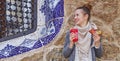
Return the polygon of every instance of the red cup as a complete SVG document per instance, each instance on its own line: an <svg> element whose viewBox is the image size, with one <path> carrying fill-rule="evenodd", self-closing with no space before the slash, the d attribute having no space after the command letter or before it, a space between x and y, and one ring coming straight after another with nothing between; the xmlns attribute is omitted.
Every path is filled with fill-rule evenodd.
<svg viewBox="0 0 120 61"><path fill-rule="evenodd" d="M78 29L73 28L73 29L70 30L70 33L74 33L75 35L74 39L73 37L73 42L77 42L78 40Z"/></svg>

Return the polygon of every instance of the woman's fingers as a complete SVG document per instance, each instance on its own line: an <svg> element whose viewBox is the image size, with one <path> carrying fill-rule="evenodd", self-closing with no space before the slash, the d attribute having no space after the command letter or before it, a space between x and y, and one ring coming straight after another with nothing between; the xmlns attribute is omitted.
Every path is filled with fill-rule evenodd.
<svg viewBox="0 0 120 61"><path fill-rule="evenodd" d="M70 39L72 42L73 38L75 38L76 34L75 36L75 33L70 33Z"/></svg>
<svg viewBox="0 0 120 61"><path fill-rule="evenodd" d="M72 42L73 37L73 33L70 33L70 39Z"/></svg>
<svg viewBox="0 0 120 61"><path fill-rule="evenodd" d="M93 35L94 42L95 41L99 41L100 40L100 36L95 32Z"/></svg>

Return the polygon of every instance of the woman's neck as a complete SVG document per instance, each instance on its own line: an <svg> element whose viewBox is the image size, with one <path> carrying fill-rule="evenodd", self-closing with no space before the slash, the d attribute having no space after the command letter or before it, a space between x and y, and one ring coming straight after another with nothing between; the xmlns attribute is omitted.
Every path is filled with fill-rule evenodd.
<svg viewBox="0 0 120 61"><path fill-rule="evenodd" d="M78 25L78 26L83 27L87 26L88 22L89 21L84 21L83 23L79 24Z"/></svg>

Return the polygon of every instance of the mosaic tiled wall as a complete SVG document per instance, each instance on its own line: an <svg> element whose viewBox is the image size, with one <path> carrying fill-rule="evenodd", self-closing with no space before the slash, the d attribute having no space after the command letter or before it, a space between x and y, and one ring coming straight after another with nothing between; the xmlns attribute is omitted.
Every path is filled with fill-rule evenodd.
<svg viewBox="0 0 120 61"><path fill-rule="evenodd" d="M3 42L0 43L0 59L3 58L11 57L19 54L24 54L24 53L29 51L35 49L39 48L48 44L54 39L59 32L63 23L64 9L64 0L36 0L38 1L37 8L37 15L36 13L37 17L37 27L36 31L28 35L20 37L13 39Z"/></svg>
<svg viewBox="0 0 120 61"><path fill-rule="evenodd" d="M0 43L0 51L2 52L0 58L6 58L4 59L0 59L0 61L69 61L65 59L62 55L62 51L63 45L65 40L64 40L66 32L67 29L71 27L71 23L72 22L68 23L68 20L72 20L72 15L74 12L75 8L83 5L84 4L88 3L88 1L92 1L89 3L91 4L93 8L91 12L92 16L91 18L96 24L100 29L102 32L102 36L103 36L102 40L104 52L103 51L103 56L101 59L97 59L97 61L120 61L120 37L119 39L120 33L120 1L118 0L64 0L64 13L63 10L63 0L38 0L38 12L37 17L38 15L37 26L38 26L35 32L28 35L17 38L3 42ZM61 25L65 25L63 24L68 25L63 28L61 28ZM64 15L64 24L63 21L63 13ZM50 2L53 3L55 4L50 4ZM56 10L59 8L60 8L60 10ZM50 23L52 25L47 25ZM61 33L61 29L62 31L64 33ZM55 37L58 36L59 36L59 38ZM15 52L15 54L12 53ZM48 13L45 12L47 11ZM56 27L59 26L60 26L60 27ZM48 9L50 10L47 10ZM53 14L54 13L56 14ZM5 51L7 52L4 52ZM8 57L10 58L7 58Z"/></svg>

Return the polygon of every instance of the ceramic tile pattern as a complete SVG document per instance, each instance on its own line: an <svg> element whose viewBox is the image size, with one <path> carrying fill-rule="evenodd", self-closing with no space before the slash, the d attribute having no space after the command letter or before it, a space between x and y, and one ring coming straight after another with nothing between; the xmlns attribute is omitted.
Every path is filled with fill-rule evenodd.
<svg viewBox="0 0 120 61"><path fill-rule="evenodd" d="M44 35L43 37L39 37L38 39L34 40L30 39L26 39L18 46L13 46L9 44L2 49L0 51L0 58L5 58L20 54L25 53L23 52L27 52L33 49L39 48L46 45L47 44L51 42L49 41L52 41L58 33L60 31L62 23L63 23L64 10L64 6L62 5L64 5L64 1L62 0L44 0L44 3L39 10L40 11L44 14L45 18L45 24L44 24L45 26L40 33L41 35L45 34ZM12 9L14 10L16 9L13 5ZM30 6L29 3L28 6ZM25 14L24 16L26 16ZM24 10L25 12L25 9Z"/></svg>

